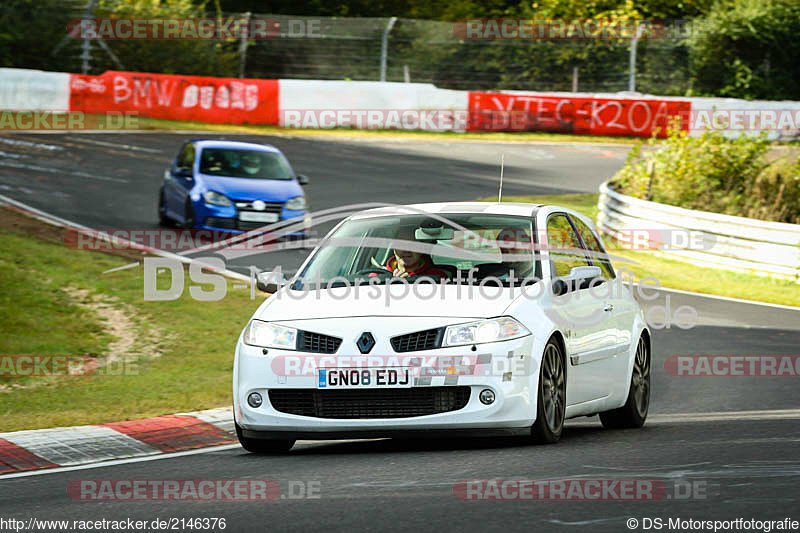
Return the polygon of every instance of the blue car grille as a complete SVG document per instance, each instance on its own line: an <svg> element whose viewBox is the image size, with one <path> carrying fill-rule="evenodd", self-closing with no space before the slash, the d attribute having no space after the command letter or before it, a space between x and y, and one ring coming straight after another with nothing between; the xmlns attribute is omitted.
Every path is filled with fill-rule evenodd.
<svg viewBox="0 0 800 533"><path fill-rule="evenodd" d="M210 217L205 218L205 226L223 229L237 229L236 220L232 218Z"/></svg>
<svg viewBox="0 0 800 533"><path fill-rule="evenodd" d="M262 210L255 210L253 207L253 202L247 201L234 201L235 205L238 210L243 211L267 212L270 213L281 213L283 208L283 202L264 202L266 207Z"/></svg>

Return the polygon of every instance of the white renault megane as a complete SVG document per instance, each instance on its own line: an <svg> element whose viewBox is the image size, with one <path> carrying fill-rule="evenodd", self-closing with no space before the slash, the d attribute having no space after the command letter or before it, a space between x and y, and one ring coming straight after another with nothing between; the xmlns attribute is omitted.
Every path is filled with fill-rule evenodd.
<svg viewBox="0 0 800 533"><path fill-rule="evenodd" d="M649 410L651 337L638 302L620 282L591 220L571 210L555 206L478 202L427 204L379 208L352 215L331 231L302 265L296 276L281 287L271 284L272 295L256 311L237 341L233 378L235 429L244 449L262 453L288 451L297 439L371 438L399 436L524 435L539 443L558 442L566 418L599 414L604 427L642 427Z"/></svg>

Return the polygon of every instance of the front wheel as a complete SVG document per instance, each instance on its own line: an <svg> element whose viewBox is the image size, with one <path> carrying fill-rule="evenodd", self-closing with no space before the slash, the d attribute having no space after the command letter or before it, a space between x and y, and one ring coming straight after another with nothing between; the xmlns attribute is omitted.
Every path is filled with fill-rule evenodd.
<svg viewBox="0 0 800 533"><path fill-rule="evenodd" d="M237 438L244 449L249 452L259 454L280 454L288 452L295 444L296 440L277 440L255 439L244 437L241 427L235 423Z"/></svg>
<svg viewBox="0 0 800 533"><path fill-rule="evenodd" d="M186 199L183 228L188 229L193 229L196 223L193 205L190 199Z"/></svg>
<svg viewBox="0 0 800 533"><path fill-rule="evenodd" d="M532 438L535 442L543 444L556 443L560 439L565 419L566 395L566 374L562 350L555 339L551 338L545 347L540 368L537 405L537 418L531 429Z"/></svg>
<svg viewBox="0 0 800 533"><path fill-rule="evenodd" d="M172 223L171 219L167 216L166 209L165 196L164 191L162 187L159 193L158 212L159 222L161 226L170 226Z"/></svg>
<svg viewBox="0 0 800 533"><path fill-rule="evenodd" d="M629 428L641 428L644 424L649 410L650 388L650 369L651 359L649 347L643 335L638 342L628 397L625 405L617 409L600 413L600 419L603 426L610 429Z"/></svg>

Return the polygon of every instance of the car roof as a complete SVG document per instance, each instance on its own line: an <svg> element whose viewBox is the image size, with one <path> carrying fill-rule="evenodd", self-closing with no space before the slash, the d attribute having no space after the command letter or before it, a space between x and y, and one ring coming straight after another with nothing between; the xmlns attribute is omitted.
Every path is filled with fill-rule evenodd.
<svg viewBox="0 0 800 533"><path fill-rule="evenodd" d="M275 152L280 153L280 150L272 145L239 141L234 141L222 139L193 139L188 142L195 143L198 148L224 148L239 149L257 151Z"/></svg>
<svg viewBox="0 0 800 533"><path fill-rule="evenodd" d="M352 217L356 218L382 216L432 213L441 214L445 213L456 214L481 214L523 216L528 217L533 216L543 204L505 202L501 203L493 202L443 202L441 203L426 203L380 207L361 212Z"/></svg>

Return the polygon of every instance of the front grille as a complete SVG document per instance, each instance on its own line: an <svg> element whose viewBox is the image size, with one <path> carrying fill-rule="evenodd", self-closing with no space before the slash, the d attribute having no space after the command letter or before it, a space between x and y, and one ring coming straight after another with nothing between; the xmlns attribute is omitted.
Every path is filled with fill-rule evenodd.
<svg viewBox="0 0 800 533"><path fill-rule="evenodd" d="M205 220L205 225L209 227L219 228L224 229L236 229L236 220L232 218L208 217Z"/></svg>
<svg viewBox="0 0 800 533"><path fill-rule="evenodd" d="M238 229L242 231L250 231L258 229L268 225L273 224L274 223L262 222L244 221L238 220Z"/></svg>
<svg viewBox="0 0 800 533"><path fill-rule="evenodd" d="M433 349L441 347L444 328L438 328L411 333L390 338L391 344L395 352L408 352Z"/></svg>
<svg viewBox="0 0 800 533"><path fill-rule="evenodd" d="M314 389L277 389L269 390L269 397L272 407L281 413L320 418L357 419L378 418L399 418L423 416L459 410L466 406L470 397L470 386L443 386L441 387L426 387L379 389L322 390Z"/></svg>
<svg viewBox="0 0 800 533"><path fill-rule="evenodd" d="M232 218L210 217L205 218L205 225L209 227L231 230L250 231L259 229L272 223L242 221Z"/></svg>
<svg viewBox="0 0 800 533"><path fill-rule="evenodd" d="M253 202L247 201L236 201L235 204L236 208L241 211L251 211L260 212L277 213L281 213L283 208L283 202L264 202L265 206L264 210L255 210L253 207Z"/></svg>
<svg viewBox="0 0 800 533"><path fill-rule="evenodd" d="M337 351L342 342L341 338L301 330L298 331L297 348L298 351L306 352L332 354Z"/></svg>

